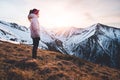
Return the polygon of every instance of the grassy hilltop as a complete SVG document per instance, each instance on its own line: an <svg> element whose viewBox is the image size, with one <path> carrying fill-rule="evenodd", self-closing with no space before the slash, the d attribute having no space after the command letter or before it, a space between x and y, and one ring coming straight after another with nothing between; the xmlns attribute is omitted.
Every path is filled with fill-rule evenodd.
<svg viewBox="0 0 120 80"><path fill-rule="evenodd" d="M74 56L67 55L56 52L44 50L38 50L38 58L35 60L31 58L31 53L32 47L27 45L19 44L14 44L6 42L0 41L0 80L120 80L120 70L118 70L96 64L80 59Z"/></svg>

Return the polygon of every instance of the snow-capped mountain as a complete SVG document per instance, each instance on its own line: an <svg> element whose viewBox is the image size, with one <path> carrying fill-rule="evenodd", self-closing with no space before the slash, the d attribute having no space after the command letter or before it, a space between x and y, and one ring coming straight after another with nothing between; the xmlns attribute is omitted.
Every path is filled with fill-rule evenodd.
<svg viewBox="0 0 120 80"><path fill-rule="evenodd" d="M61 30L56 30L56 29L52 31L49 30L49 31L43 27L41 27L41 34L40 32L41 38L39 47L42 49L52 50L54 51L58 51L63 53L77 56L83 59L88 60L92 62L101 64L102 65L106 65L112 67L119 68L120 70L120 51L119 53L120 47L120 29L118 28L108 26L98 23L99 24L95 24L87 28L78 28L72 27L67 29ZM2 21L0 21L0 39L5 40L10 40L26 44L32 44L32 40L30 37L30 30L27 28L23 26L20 26L15 23L10 23Z"/></svg>
<svg viewBox="0 0 120 80"><path fill-rule="evenodd" d="M10 23L2 21L0 21L0 38L6 40L10 40L24 43L25 42L30 42L29 31L26 27L22 26L19 26L15 23ZM27 38L27 36L28 36L28 37Z"/></svg>
<svg viewBox="0 0 120 80"><path fill-rule="evenodd" d="M63 41L70 38L71 36L81 33L82 29L82 28L71 27L69 28L59 28L55 30L53 30L55 37L61 40L62 41Z"/></svg>
<svg viewBox="0 0 120 80"><path fill-rule="evenodd" d="M13 41L26 44L32 44L32 40L30 36L30 32L29 28L27 28L23 26L21 26L15 23L10 23L2 21L0 21L0 38L3 40L11 41L9 40ZM47 35L47 32L46 34L44 30L44 33L40 36L44 36L47 37L45 38L47 39L41 38L45 41L46 40L48 40L47 38L49 38L51 38ZM40 46L44 49L45 48L46 50L47 46L43 43L41 42L39 43L43 45ZM52 39L49 39L50 40Z"/></svg>
<svg viewBox="0 0 120 80"><path fill-rule="evenodd" d="M21 26L15 23L11 23L3 21L0 21L0 39L3 40L12 41L25 44L30 44L28 45L32 44L32 40L30 36L30 29L25 27L26 26ZM44 30L44 27L41 26L40 36L41 38L39 46L41 49L45 49L57 51L64 53L66 53L62 51L64 51L63 47L60 46L63 46L59 44L61 44L61 41L56 38L55 37L52 33L49 32L48 34L48 30L47 32L45 28Z"/></svg>
<svg viewBox="0 0 120 80"><path fill-rule="evenodd" d="M120 68L120 50L119 52L120 48L120 29L118 28L108 26L98 23L96 24L95 24L89 27L84 29L76 28L70 28L64 31L60 34L60 32L56 33L55 36L56 37L60 40L62 41L62 43L63 47L66 52L67 53L71 55L74 55L86 60L96 63L98 63L102 65L106 65L112 67ZM63 39L65 40L62 40Z"/></svg>
<svg viewBox="0 0 120 80"><path fill-rule="evenodd" d="M120 48L120 29L118 28L116 28L108 26L98 23L98 24L93 25L90 27L86 29L82 30L82 33L74 36L74 35L67 40L66 41L64 44L66 46L64 46L67 52L79 57L93 62L98 63L102 65L107 65L107 66L120 68L120 50L119 52Z"/></svg>

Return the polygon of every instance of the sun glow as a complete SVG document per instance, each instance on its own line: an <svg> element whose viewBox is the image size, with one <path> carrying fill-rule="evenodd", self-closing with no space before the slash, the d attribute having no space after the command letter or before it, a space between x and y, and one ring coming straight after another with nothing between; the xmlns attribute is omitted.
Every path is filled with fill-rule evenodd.
<svg viewBox="0 0 120 80"><path fill-rule="evenodd" d="M71 13L66 12L62 12L58 14L57 13L55 14L54 12L54 16L51 12L51 16L42 15L44 14L41 13L40 17L41 15L40 20L40 24L45 26L46 27L53 27L51 28L58 27L72 27L72 26L76 27L74 26L79 27L84 25L84 23L82 22L86 21L84 16L83 15L79 15L79 18L78 15L75 15ZM50 13L48 14L50 15Z"/></svg>
<svg viewBox="0 0 120 80"><path fill-rule="evenodd" d="M0 19L6 21L10 22L14 22L18 24L23 25L27 27L29 27L30 24L27 18L27 16L29 12L30 9L36 8L40 10L40 19L39 17L40 25L42 26L51 28L58 27L87 27L91 25L99 22L107 25L118 25L119 28L120 26L120 14L119 16L120 10L119 11L120 4L119 6L120 2L119 0L110 0L109 2L106 0L96 0L93 2L90 0L35 0L37 1L31 0L18 0L20 1L15 0L9 1L11 0L1 0L0 3L1 11L0 15ZM96 6L97 4L97 8ZM110 5L112 6L109 6Z"/></svg>

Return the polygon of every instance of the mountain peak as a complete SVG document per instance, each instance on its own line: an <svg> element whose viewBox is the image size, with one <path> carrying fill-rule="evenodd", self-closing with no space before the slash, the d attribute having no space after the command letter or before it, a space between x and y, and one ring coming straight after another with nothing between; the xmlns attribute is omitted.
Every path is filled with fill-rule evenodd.
<svg viewBox="0 0 120 80"><path fill-rule="evenodd" d="M97 28L109 28L118 29L120 29L112 26L111 26L99 23L97 23L92 26L95 26Z"/></svg>
<svg viewBox="0 0 120 80"><path fill-rule="evenodd" d="M95 28L106 27L107 27L109 26L99 23L97 23L93 25Z"/></svg>
<svg viewBox="0 0 120 80"><path fill-rule="evenodd" d="M95 24L98 25L102 25L104 24L98 23Z"/></svg>
<svg viewBox="0 0 120 80"><path fill-rule="evenodd" d="M117 28L106 25L99 23L97 23L93 25L89 28L95 29L93 30L98 31L106 31L110 30L117 29Z"/></svg>

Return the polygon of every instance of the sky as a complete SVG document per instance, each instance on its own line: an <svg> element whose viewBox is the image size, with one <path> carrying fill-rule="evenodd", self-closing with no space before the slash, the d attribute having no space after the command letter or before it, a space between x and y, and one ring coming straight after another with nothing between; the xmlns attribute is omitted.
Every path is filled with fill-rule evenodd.
<svg viewBox="0 0 120 80"><path fill-rule="evenodd" d="M0 0L0 20L2 20L8 22L13 22L24 26L29 27L30 24L27 18L28 14L30 9L36 8L40 10L39 19L40 25L46 27L50 28L59 27L78 27L82 28L90 26L94 24L99 23L105 24L110 26L114 26L120 28L120 0Z"/></svg>

